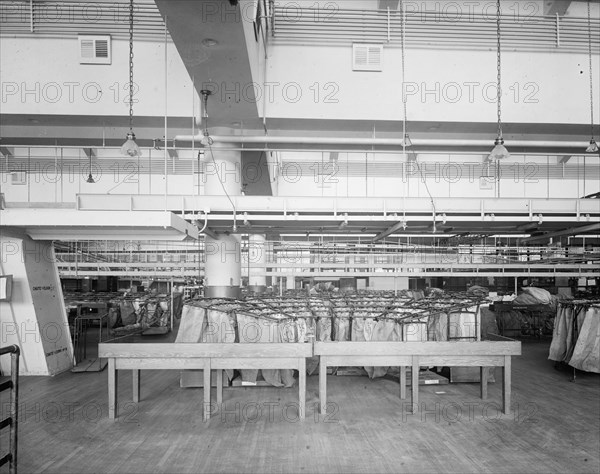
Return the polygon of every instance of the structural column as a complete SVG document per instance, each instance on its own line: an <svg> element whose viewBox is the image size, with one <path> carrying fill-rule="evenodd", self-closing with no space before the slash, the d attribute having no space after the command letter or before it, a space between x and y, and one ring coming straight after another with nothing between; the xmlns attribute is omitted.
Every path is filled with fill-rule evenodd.
<svg viewBox="0 0 600 474"><path fill-rule="evenodd" d="M267 287L266 274L267 254L266 239L264 235L258 234L250 234L249 237L248 266L249 272L249 290L258 293L264 293Z"/></svg>
<svg viewBox="0 0 600 474"><path fill-rule="evenodd" d="M0 237L0 275L12 275L12 292L7 301L0 301L0 347L15 344L21 348L20 373L24 375L54 375L71 368L73 364L73 350L61 285L57 268L53 245L51 241L34 241L19 229L3 227ZM10 373L10 358L3 357L0 361L0 366L4 374Z"/></svg>
<svg viewBox="0 0 600 474"><path fill-rule="evenodd" d="M205 296L212 297L227 297L236 298L240 296L241 273L241 245L239 236L233 233L234 231L232 222L231 234L220 234L217 239L205 236ZM242 183L241 162L241 152L222 149L232 145L215 143L209 148L205 148L204 175L205 195L220 196L228 195L235 204L235 198L241 194Z"/></svg>

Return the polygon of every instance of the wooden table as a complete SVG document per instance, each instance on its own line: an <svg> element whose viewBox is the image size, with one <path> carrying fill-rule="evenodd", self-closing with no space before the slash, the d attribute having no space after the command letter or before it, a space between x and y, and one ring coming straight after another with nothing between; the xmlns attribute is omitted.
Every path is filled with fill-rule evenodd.
<svg viewBox="0 0 600 474"><path fill-rule="evenodd" d="M521 343L501 336L488 335L490 340L466 342L459 341L427 342L314 342L314 355L320 356L319 377L320 412L325 414L327 403L327 366L400 366L400 399L406 399L406 368L410 365L412 373L411 405L413 411L418 410L419 366L479 366L481 370L481 398L487 398L487 371L483 368L500 366L503 370L503 413L510 414L511 380L511 356L521 354Z"/></svg>
<svg viewBox="0 0 600 474"><path fill-rule="evenodd" d="M141 342L139 337L132 336L99 344L99 356L108 358L108 408L109 418L113 419L117 418L117 370L133 370L133 402L140 402L140 369L165 369L169 370L202 369L204 378L203 420L208 420L211 412L210 390L211 386L211 369L217 369L217 403L221 405L223 384L222 373L223 369L297 369L299 373L299 417L304 420L306 384L305 358L312 356L312 345L301 343L257 343L253 344L227 343L203 343Z"/></svg>
<svg viewBox="0 0 600 474"><path fill-rule="evenodd" d="M222 350L222 354L211 358L211 369L217 369L217 405L221 406L223 398L223 370L228 369L294 369L299 371L299 417L302 421L305 417L306 389L306 358L313 355L312 343L237 343L235 344L200 344L218 346Z"/></svg>

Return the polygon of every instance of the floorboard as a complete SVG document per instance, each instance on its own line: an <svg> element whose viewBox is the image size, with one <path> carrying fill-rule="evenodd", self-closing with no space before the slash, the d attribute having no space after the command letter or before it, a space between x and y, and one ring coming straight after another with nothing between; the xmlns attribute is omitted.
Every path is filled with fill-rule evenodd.
<svg viewBox="0 0 600 474"><path fill-rule="evenodd" d="M571 383L572 369L558 369L547 359L549 340L523 341L523 356L513 358L513 414L501 414L501 383L491 383L487 401L480 400L478 383L420 386L420 413L410 414L407 400L400 400L397 381L353 376L328 376L328 415L318 413L318 376L307 377L307 419L302 423L297 420L297 388L239 387L224 390L225 411L214 413L209 423L202 422L202 389L180 388L178 371L142 371L141 403L132 403L131 372L121 372L119 378L119 418L113 422L107 418L107 371L99 373L64 373L54 377L22 377L19 440L19 471L24 472L64 473L75 472L365 472L600 472L600 375L578 372L576 383ZM1 394L2 417L8 414L7 396ZM7 449L6 434L0 435L1 451Z"/></svg>

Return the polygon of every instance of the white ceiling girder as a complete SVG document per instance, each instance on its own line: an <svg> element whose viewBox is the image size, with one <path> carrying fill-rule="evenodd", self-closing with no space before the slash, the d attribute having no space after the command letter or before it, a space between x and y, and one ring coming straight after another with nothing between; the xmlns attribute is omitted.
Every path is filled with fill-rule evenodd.
<svg viewBox="0 0 600 474"><path fill-rule="evenodd" d="M167 211L85 211L58 209L30 209L11 208L2 210L1 227L12 227L24 229L27 234L34 240L129 240L134 239L157 240L169 240L198 239L198 229L194 226L179 216Z"/></svg>

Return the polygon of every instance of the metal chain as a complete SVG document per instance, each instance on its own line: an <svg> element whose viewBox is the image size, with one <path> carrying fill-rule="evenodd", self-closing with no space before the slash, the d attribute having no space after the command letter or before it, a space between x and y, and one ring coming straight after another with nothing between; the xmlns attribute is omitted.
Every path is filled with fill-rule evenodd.
<svg viewBox="0 0 600 474"><path fill-rule="evenodd" d="M593 84L592 61L592 48L591 25L590 2L589 0L587 3L588 36L588 45L589 67L589 73L590 95L590 104L591 126L591 139L594 140L594 118L593 95Z"/></svg>
<svg viewBox="0 0 600 474"><path fill-rule="evenodd" d="M497 0L497 110L498 132L498 138L502 138L501 110L501 98L502 94L501 87L501 37L500 18L501 14L500 5L500 0Z"/></svg>
<svg viewBox="0 0 600 474"><path fill-rule="evenodd" d="M401 65L402 71L401 75L402 83L402 93L403 113L404 125L406 124L407 116L407 107L405 93L405 14L403 6L403 1L400 2L401 22Z"/></svg>
<svg viewBox="0 0 600 474"><path fill-rule="evenodd" d="M134 131L133 130L133 97L134 93L133 70L133 60L134 56L133 51L133 31L134 11L134 7L133 0L130 0L129 17L129 84L129 120L130 132Z"/></svg>

